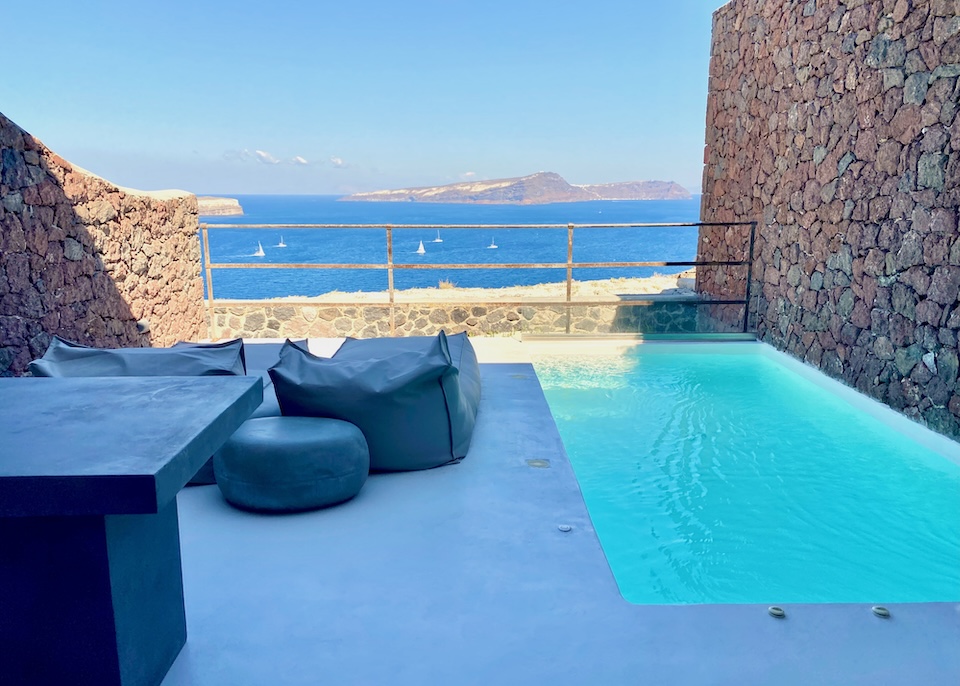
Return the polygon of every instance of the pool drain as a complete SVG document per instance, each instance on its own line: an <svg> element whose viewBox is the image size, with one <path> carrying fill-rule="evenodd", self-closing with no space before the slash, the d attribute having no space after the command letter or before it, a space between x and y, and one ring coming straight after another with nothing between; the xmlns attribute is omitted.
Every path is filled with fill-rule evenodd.
<svg viewBox="0 0 960 686"><path fill-rule="evenodd" d="M886 607L880 606L873 606L872 609L873 614L878 617L886 619L890 617L890 611Z"/></svg>
<svg viewBox="0 0 960 686"><path fill-rule="evenodd" d="M559 531L566 533L572 531L572 526L571 526L567 524L559 524L558 527Z"/></svg>
<svg viewBox="0 0 960 686"><path fill-rule="evenodd" d="M784 609L778 606L770 606L768 609L768 613L775 618L781 619L787 617Z"/></svg>
<svg viewBox="0 0 960 686"><path fill-rule="evenodd" d="M529 467L538 468L550 468L550 461L545 459L527 459L526 463Z"/></svg>

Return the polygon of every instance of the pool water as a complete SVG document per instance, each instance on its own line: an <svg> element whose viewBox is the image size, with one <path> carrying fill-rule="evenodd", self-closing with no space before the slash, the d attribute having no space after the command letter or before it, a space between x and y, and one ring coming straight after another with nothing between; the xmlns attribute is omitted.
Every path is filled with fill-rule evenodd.
<svg viewBox="0 0 960 686"><path fill-rule="evenodd" d="M766 345L746 344L741 352L704 353L705 346L640 346L626 355L536 358L535 366L605 553L624 599L636 604L899 602L960 601L960 464L927 448L769 355L751 352Z"/></svg>

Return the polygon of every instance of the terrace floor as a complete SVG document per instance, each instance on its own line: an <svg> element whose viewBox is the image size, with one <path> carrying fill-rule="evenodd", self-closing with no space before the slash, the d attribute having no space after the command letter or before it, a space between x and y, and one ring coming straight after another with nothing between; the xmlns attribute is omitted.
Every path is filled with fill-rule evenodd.
<svg viewBox="0 0 960 686"><path fill-rule="evenodd" d="M227 506L216 487L187 488L178 495L188 641L162 685L171 686L362 684L470 685L771 684L960 684L960 606L948 603L891 605L891 619L877 619L866 605L792 605L785 620L774 619L759 605L637 606L623 600L605 559L536 376L515 341L501 339L477 349L483 363L483 398L470 454L461 464L420 472L371 476L357 498L340 506L311 513L269 516L246 513ZM530 467L528 460L549 460L549 468Z"/></svg>

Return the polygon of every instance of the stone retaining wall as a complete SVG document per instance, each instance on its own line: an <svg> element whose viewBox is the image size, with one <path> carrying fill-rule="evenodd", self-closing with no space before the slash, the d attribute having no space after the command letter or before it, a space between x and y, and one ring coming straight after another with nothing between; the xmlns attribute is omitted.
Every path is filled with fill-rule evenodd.
<svg viewBox="0 0 960 686"><path fill-rule="evenodd" d="M753 276L754 314L759 337L943 433L960 437L957 339L960 328L960 241L957 224L960 188L960 0L775 0L735 0L715 12L709 86L701 220L706 221L759 220ZM743 272L699 269L698 289L711 294L743 284ZM703 232L700 255L725 259L743 244L726 232Z"/></svg>
<svg viewBox="0 0 960 686"><path fill-rule="evenodd" d="M197 339L206 336L195 196L181 192L148 194L122 189L69 164L0 113L0 377L23 373L29 361L43 354L53 334L87 345L109 347L170 344L180 339Z"/></svg>
<svg viewBox="0 0 960 686"><path fill-rule="evenodd" d="M247 304L235 303L215 307L212 336L219 339L242 337L254 338L353 337L390 336L390 311L387 303L351 306L315 304ZM467 332L474 335L549 334L568 332L567 308L561 305L537 305L470 302L460 304L438 303L428 305L396 304L395 316L396 335L434 335L442 329L448 333ZM591 305L587 303L570 307L569 334L641 333L645 334L714 333L724 306L694 307L688 302L665 302L649 304L633 304L625 300L623 305ZM721 331L740 331L738 320L735 326L725 326Z"/></svg>

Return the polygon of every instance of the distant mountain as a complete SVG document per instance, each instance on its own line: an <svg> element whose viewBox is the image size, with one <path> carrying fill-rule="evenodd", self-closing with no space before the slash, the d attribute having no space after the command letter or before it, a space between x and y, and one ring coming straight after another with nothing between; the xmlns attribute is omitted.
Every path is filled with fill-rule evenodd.
<svg viewBox="0 0 960 686"><path fill-rule="evenodd" d="M614 183L578 186L589 192L593 193L601 200L643 200L666 199L688 199L692 197L690 192L685 188L674 182L668 181L634 181Z"/></svg>
<svg viewBox="0 0 960 686"><path fill-rule="evenodd" d="M510 204L539 204L601 200L630 200L687 199L692 196L685 188L673 182L665 181L640 181L592 185L571 185L558 174L550 172L539 172L532 175L517 178L457 183L443 186L366 192L353 194L339 199L347 201L386 202L413 201L441 203Z"/></svg>

